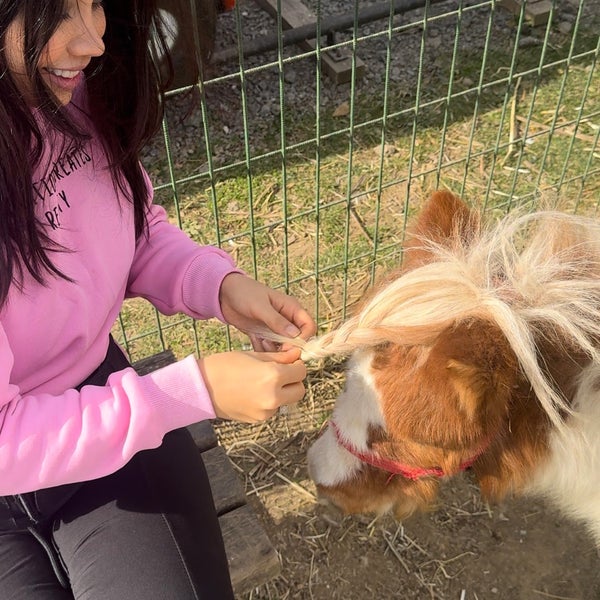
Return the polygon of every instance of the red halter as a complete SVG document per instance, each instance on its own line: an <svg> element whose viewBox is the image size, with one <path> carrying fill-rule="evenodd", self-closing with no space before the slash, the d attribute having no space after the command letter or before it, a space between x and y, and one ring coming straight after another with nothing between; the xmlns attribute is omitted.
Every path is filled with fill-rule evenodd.
<svg viewBox="0 0 600 600"><path fill-rule="evenodd" d="M336 423L331 420L330 425L333 429L338 444L361 461L374 467L390 473L390 481L393 476L398 475L410 480L415 481L428 476L441 477L448 475L439 467L425 468L408 466L396 461L382 457L375 453L371 452L361 452L342 435ZM473 465L487 447L486 443L475 455L460 464L459 469L464 471Z"/></svg>

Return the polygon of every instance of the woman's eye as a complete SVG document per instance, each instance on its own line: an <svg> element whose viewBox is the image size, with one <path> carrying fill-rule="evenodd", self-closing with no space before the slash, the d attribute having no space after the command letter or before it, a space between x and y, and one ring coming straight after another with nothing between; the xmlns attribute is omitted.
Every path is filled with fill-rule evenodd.
<svg viewBox="0 0 600 600"><path fill-rule="evenodd" d="M104 0L93 0L92 4L92 8L95 10L104 9L104 4L105 4ZM66 11L61 15L60 20L62 21L66 21L72 18L72 14L68 11Z"/></svg>

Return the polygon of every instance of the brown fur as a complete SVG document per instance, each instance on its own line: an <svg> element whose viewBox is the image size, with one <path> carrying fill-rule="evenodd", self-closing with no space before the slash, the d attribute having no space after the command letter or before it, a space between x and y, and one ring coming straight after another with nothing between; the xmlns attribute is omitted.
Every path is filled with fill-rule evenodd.
<svg viewBox="0 0 600 600"><path fill-rule="evenodd" d="M416 511L425 511L432 508L438 493L439 484L437 480L428 478L418 482L414 482L398 477L390 478L389 474L377 469L366 469L352 481L352 485L324 486L317 485L317 490L320 496L328 498L334 505L340 508L347 514L356 514L379 513L390 507L395 517L401 520L408 517Z"/></svg>
<svg viewBox="0 0 600 600"><path fill-rule="evenodd" d="M534 469L548 453L549 420L521 372L516 356L497 325L478 317L447 327L432 343L408 347L391 343L374 348L371 367L387 430L371 430L368 443L374 452L404 464L426 468L440 467L449 475L457 474L460 464L484 450L472 467L485 498L496 499L523 488ZM390 505L397 517L404 518L416 510L425 509L435 501L439 480L429 477L416 481L390 476L381 470L364 465L358 477L340 485L326 488L319 486L319 490L347 512L379 512ZM449 192L437 192L422 211L406 242L404 267L385 278L383 285L407 271L426 264L431 258L423 239L453 248L466 245L479 228L479 216ZM571 404L577 376L589 360L582 350L577 351L557 333L544 330L537 332L536 343L546 372L567 403Z"/></svg>
<svg viewBox="0 0 600 600"><path fill-rule="evenodd" d="M476 212L469 209L463 201L448 191L441 190L433 193L421 211L417 220L407 231L407 237L403 247L404 252L403 271L413 269L430 261L430 254L423 245L424 240L450 246L459 245L468 245L473 236L480 229L480 218Z"/></svg>

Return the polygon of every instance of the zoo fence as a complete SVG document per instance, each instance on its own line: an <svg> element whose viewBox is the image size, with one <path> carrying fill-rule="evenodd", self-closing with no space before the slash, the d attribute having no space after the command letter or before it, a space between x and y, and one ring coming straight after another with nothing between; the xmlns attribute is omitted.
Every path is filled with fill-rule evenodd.
<svg viewBox="0 0 600 600"><path fill-rule="evenodd" d="M298 297L325 331L340 322L382 271L400 263L405 223L432 190L444 186L493 216L517 207L554 206L564 210L596 215L600 198L600 77L597 70L600 47L600 0L453 0L395 0L370 2L359 0L238 0L232 10L218 13L215 28L207 32L201 0L190 0L183 13L173 17L169 0L162 1L181 75L200 52L189 53L178 47L180 35L191 31L197 46L214 33L212 59L202 65L203 83L179 78L168 96L162 135L147 149L143 161L155 184L155 199L165 207L174 222L200 243L222 246L252 276ZM245 346L245 339L218 322L196 322L180 315L165 317L141 301L132 300L124 308L114 332L135 360L169 347L179 356Z"/></svg>

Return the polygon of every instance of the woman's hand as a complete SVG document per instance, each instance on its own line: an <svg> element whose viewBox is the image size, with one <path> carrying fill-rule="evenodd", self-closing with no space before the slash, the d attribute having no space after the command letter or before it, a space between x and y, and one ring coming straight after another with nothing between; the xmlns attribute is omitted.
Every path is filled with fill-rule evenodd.
<svg viewBox="0 0 600 600"><path fill-rule="evenodd" d="M303 380L306 375L306 367L300 359L300 349L295 348L282 352L230 352L210 355L200 359L198 363L218 417L251 423L265 420L273 415L280 406L296 404L303 396L305 391Z"/></svg>
<svg viewBox="0 0 600 600"><path fill-rule="evenodd" d="M306 340L313 336L316 331L316 323L296 299L283 293L276 291L249 277L238 273L233 273L225 277L221 285L219 298L222 313L227 323L232 325L249 336L253 347L257 351L274 351L278 349L278 345L261 337L261 331L269 330L283 336L292 338L299 337Z"/></svg>

